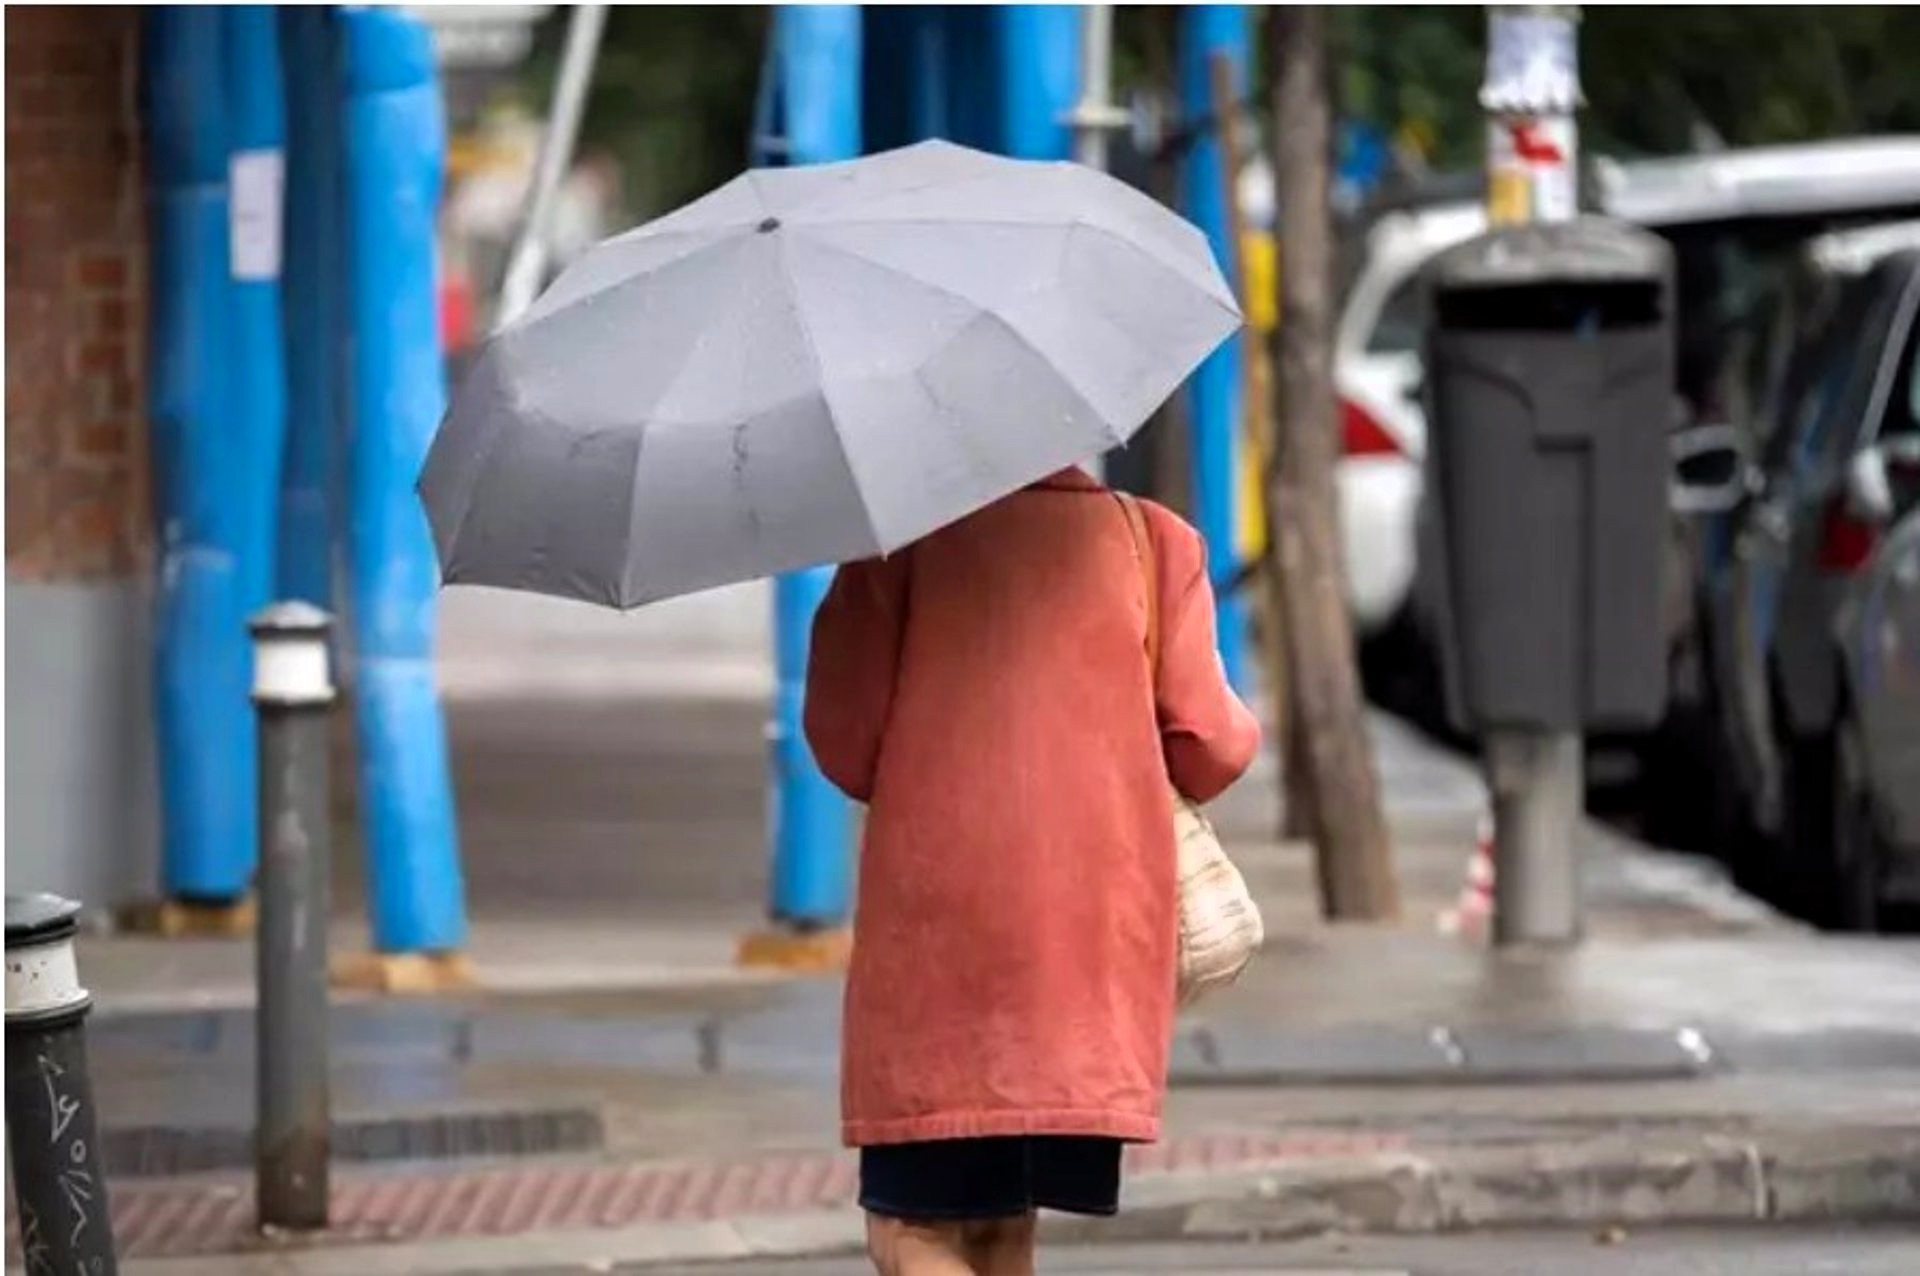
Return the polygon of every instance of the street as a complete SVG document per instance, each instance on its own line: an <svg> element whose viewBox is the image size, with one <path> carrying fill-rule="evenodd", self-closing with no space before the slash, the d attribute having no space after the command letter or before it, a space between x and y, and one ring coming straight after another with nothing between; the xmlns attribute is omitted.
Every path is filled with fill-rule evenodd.
<svg viewBox="0 0 1920 1276"><path fill-rule="evenodd" d="M646 6L66 6L7 14L7 729L6 1270L103 1276L861 1276L870 1200L939 1220L1068 1199L1090 1212L1038 1220L1040 1271L1199 1276L1920 1276L1920 573L1920 100L1897 69L1920 61L1920 6ZM1096 1195L1050 1183L1049 1135L1106 1141ZM965 1234L899 1266L1020 1268ZM936 1168L896 1191L863 1170L902 1143ZM1025 1165L958 1164L987 1143Z"/></svg>
<svg viewBox="0 0 1920 1276"><path fill-rule="evenodd" d="M1409 908L1401 927L1328 928L1314 917L1305 848L1272 838L1272 761L1216 812L1272 928L1268 952L1240 983L1180 1026L1164 1144L1144 1152L1127 1191L1133 1237L1236 1236L1591 1221L1769 1217L1785 1230L1837 1216L1878 1217L1910 1200L1920 983L1911 944L1814 936L1742 898L1707 870L1586 826L1589 941L1568 955L1500 954L1435 928L1460 889L1482 798L1470 766L1389 719L1371 723ZM834 1131L840 985L835 979L744 979L726 967L735 938L759 916L763 872L756 797L763 766L762 703L654 699L464 700L452 713L481 987L461 997L339 1002L332 1013L336 1178L332 1242L302 1255L310 1273L457 1272L844 1252L858 1240L851 1168ZM253 1077L249 945L90 936L80 959L98 1004L92 1059L123 1260L168 1262L191 1276L246 1271L253 1234L245 1095ZM1277 1250L1132 1251L1124 1261L1184 1272L1196 1261L1328 1263L1340 1255L1293 1245ZM341 949L358 939L359 876L342 856L335 929ZM1388 1246L1339 1260L1395 1271L1423 1251ZM1126 1270L1112 1250L1057 1270ZM1495 1252L1443 1241L1472 1264Z"/></svg>
<svg viewBox="0 0 1920 1276"><path fill-rule="evenodd" d="M1677 1229L1643 1233L1528 1232L1430 1237L1331 1237L1272 1244L1159 1244L1043 1250L1040 1271L1068 1273L1181 1273L1185 1276L1226 1276L1230 1273L1286 1273L1295 1276L1610 1276L1813 1276L1910 1276L1920 1268L1920 1230L1905 1228L1794 1228L1790 1229ZM655 1276L860 1276L871 1269L858 1259L782 1263L744 1263L644 1269ZM574 1268L537 1274L556 1276Z"/></svg>

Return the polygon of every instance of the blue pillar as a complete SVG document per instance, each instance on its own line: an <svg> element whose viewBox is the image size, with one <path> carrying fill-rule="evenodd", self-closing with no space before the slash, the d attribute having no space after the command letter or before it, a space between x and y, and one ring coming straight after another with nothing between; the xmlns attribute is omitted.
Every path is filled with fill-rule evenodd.
<svg viewBox="0 0 1920 1276"><path fill-rule="evenodd" d="M151 417L154 513L158 527L155 614L155 718L161 791L163 893L172 898L226 903L246 894L255 857L255 758L244 552L246 517L244 422L237 415L231 352L233 321L228 188L229 132L223 89L223 12L217 8L168 6L144 15L142 80L150 194L151 281L149 407Z"/></svg>
<svg viewBox="0 0 1920 1276"><path fill-rule="evenodd" d="M947 32L948 20L946 7L937 5L917 5L910 9L910 42L905 59L908 70L908 90L910 94L910 127L915 140L949 137L950 61Z"/></svg>
<svg viewBox="0 0 1920 1276"><path fill-rule="evenodd" d="M351 418L348 494L361 778L374 943L381 952L453 950L466 941L464 890L458 856L445 730L434 680L434 625L438 570L424 512L415 494L415 480L446 402L435 302L436 218L446 139L430 35L422 23L397 9L351 7L338 14L343 62L347 322L352 333L348 401Z"/></svg>
<svg viewBox="0 0 1920 1276"><path fill-rule="evenodd" d="M237 433L231 442L245 478L231 497L241 504L246 521L241 567L250 615L276 594L275 567L282 460L286 436L287 390L281 307L283 204L287 121L277 18L271 6L241 5L225 9L225 86L229 121L232 303L233 325L226 359L235 397Z"/></svg>
<svg viewBox="0 0 1920 1276"><path fill-rule="evenodd" d="M1022 159L1066 159L1071 153L1072 136L1066 118L1079 96L1081 14L1078 5L1005 5L995 8L1000 25L1001 87L1001 148L1006 154Z"/></svg>
<svg viewBox="0 0 1920 1276"><path fill-rule="evenodd" d="M1194 518L1208 548L1212 581L1218 593L1217 622L1221 657L1231 683L1244 694L1249 690L1246 657L1247 619L1244 599L1226 593L1237 566L1238 459L1241 405L1240 338L1236 333L1203 363L1189 381ZM1183 117L1188 121L1212 120L1211 59L1216 52L1227 53L1235 69L1236 92L1245 92L1250 40L1247 9L1238 5L1192 5L1181 10L1179 73ZM1231 278L1238 247L1230 242L1221 147L1215 129L1209 124L1188 150L1181 177L1182 203L1187 216L1205 231L1224 272Z"/></svg>
<svg viewBox="0 0 1920 1276"><path fill-rule="evenodd" d="M832 578L828 568L781 576L776 583L776 707L771 735L775 788L771 817L771 913L777 921L804 928L835 926L849 920L852 890L852 826L849 805L822 774L804 738L801 723L808 648L813 616ZM775 69L789 163L810 164L851 158L860 154L861 14L855 5L787 5L775 11Z"/></svg>
<svg viewBox="0 0 1920 1276"><path fill-rule="evenodd" d="M336 610L332 568L333 523L331 493L335 443L341 433L341 289L339 86L332 11L320 5L297 5L278 10L288 97L287 198L285 206L284 337L287 378L287 434L282 466L277 558L278 595Z"/></svg>

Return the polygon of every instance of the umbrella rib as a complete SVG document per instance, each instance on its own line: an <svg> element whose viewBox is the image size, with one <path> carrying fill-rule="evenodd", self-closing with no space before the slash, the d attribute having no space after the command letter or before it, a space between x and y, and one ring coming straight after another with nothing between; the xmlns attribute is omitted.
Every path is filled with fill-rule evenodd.
<svg viewBox="0 0 1920 1276"><path fill-rule="evenodd" d="M478 462L474 467L472 482L467 485L461 511L447 539L450 560L442 565L442 573L446 583L458 583L454 569L461 543L461 538L476 503L480 484L492 463L501 437L509 431L497 424L487 434ZM504 376L496 373L497 383L503 388L509 384ZM505 350L502 346L498 357L501 363L508 362ZM419 482L416 477L416 492Z"/></svg>
<svg viewBox="0 0 1920 1276"><path fill-rule="evenodd" d="M948 338L948 345L961 333L981 322L993 323L1008 333L1022 346L1056 372L1062 383L1093 419L1100 422L1103 434L1117 444L1124 441L1089 400L1083 389L1063 372L1023 333L994 309L938 283L925 279L912 271L879 262L839 245L815 240L817 246L850 258L873 268L892 271L921 285L929 290L972 307L975 316ZM921 365L913 369L914 380L938 407L941 402L924 380ZM962 429L956 435L963 451L976 458L981 456L969 443ZM869 521L869 530L874 530L877 544L880 538Z"/></svg>
<svg viewBox="0 0 1920 1276"><path fill-rule="evenodd" d="M1091 402L1084 389L1061 369L1029 337L991 306L923 276L907 268L875 260L843 246L816 239L817 246L853 259L873 268L891 272L909 279L931 291L974 308L978 317L990 319L1014 337L1017 342L1055 371L1062 383L1070 388L1074 396L1102 425L1104 433L1117 444L1124 441ZM1073 223L1068 228L1068 234L1079 223Z"/></svg>
<svg viewBox="0 0 1920 1276"><path fill-rule="evenodd" d="M656 271L680 266L712 250L738 242L738 233L751 227L751 223L743 223L739 226L678 230L631 242L661 242L670 238L706 234L715 235L712 242L700 245L676 257L656 263L644 271L625 275L613 281L572 298L556 309L536 313L531 311L502 330L497 336L524 334L584 303L632 285L650 280Z"/></svg>
<svg viewBox="0 0 1920 1276"><path fill-rule="evenodd" d="M993 226L1034 229L1083 229L1112 239L1148 257L1183 281L1195 279L1188 266L1168 259L1161 251L1125 233L1083 217L1055 221L1008 218L969 218L958 221L933 215L906 218L860 217L836 219L830 224L833 228L871 226L923 226L948 227L958 224L973 226ZM1238 319L1244 319L1236 302L1230 306L1221 303L1222 295L1230 296L1221 277L1222 291L1218 292L1195 283L1196 288ZM1208 248L1208 260L1218 273L1218 265Z"/></svg>
<svg viewBox="0 0 1920 1276"><path fill-rule="evenodd" d="M845 438L841 435L839 420L828 391L828 375L820 354L817 340L800 299L798 286L789 262L785 240L775 237L782 267L779 273L789 308L813 366L820 399L825 411L829 430L859 500L861 520L876 548L883 542L866 502L866 496Z"/></svg>
<svg viewBox="0 0 1920 1276"><path fill-rule="evenodd" d="M1025 160L1002 156L991 156L997 163L991 171L915 180L913 184L889 187L876 192L872 190L850 192L842 188L827 188L811 198L789 206L789 212L831 212L834 200L840 196L857 195L865 202L883 203L888 200L933 191L950 193L956 190L1004 180L1033 181L1035 169L1055 171L1072 167L1056 161Z"/></svg>

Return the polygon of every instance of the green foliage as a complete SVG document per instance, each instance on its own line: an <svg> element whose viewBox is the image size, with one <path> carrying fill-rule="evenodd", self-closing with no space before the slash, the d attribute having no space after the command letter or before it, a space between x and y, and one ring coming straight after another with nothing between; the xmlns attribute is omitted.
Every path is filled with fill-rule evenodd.
<svg viewBox="0 0 1920 1276"><path fill-rule="evenodd" d="M1736 146L1920 128L1920 9L1898 6L1708 6L1662 7L1612 5L1584 7L1580 35L1582 77L1589 106L1581 118L1585 149L1619 155L1672 153L1693 149L1706 134ZM1417 120L1435 136L1437 167L1466 166L1479 161L1483 125L1476 98L1483 66L1485 12L1479 6L1340 7L1331 28L1341 111L1391 130Z"/></svg>
<svg viewBox="0 0 1920 1276"><path fill-rule="evenodd" d="M1670 152L1688 149L1696 123L1705 125L1733 146L1920 128L1920 10L1899 6L1687 7L1683 8L1594 7L1585 11L1582 33L1584 78L1590 103L1587 126L1595 145L1623 152Z"/></svg>
<svg viewBox="0 0 1920 1276"><path fill-rule="evenodd" d="M1589 6L1582 12L1581 62L1589 105L1582 118L1584 148L1619 155L1691 150L1705 134L1738 145L1920 128L1920 6L1661 7ZM583 130L582 150L608 150L622 163L630 213L645 218L690 199L735 173L744 162L768 19L765 6L634 5L613 7ZM1339 6L1331 14L1333 81L1341 113L1393 130L1415 123L1431 135L1435 168L1472 168L1481 160L1484 121L1477 103L1484 53L1485 10L1477 6ZM1116 13L1115 81L1121 101L1130 88L1171 83L1178 26L1176 6L1122 6ZM564 34L566 8L545 22L523 83L523 97L541 110Z"/></svg>
<svg viewBox="0 0 1920 1276"><path fill-rule="evenodd" d="M628 213L641 221L682 204L733 176L745 165L768 18L765 6L612 5L582 127L579 152L603 151L614 156L622 169ZM570 12L562 6L543 24L525 79L530 102L543 113Z"/></svg>
<svg viewBox="0 0 1920 1276"><path fill-rule="evenodd" d="M1428 131L1435 146L1430 162L1443 169L1476 163L1483 149L1484 121L1476 100L1484 61L1484 13L1474 6L1337 7L1332 11L1328 30L1331 79L1341 116L1371 122L1390 134L1407 124Z"/></svg>

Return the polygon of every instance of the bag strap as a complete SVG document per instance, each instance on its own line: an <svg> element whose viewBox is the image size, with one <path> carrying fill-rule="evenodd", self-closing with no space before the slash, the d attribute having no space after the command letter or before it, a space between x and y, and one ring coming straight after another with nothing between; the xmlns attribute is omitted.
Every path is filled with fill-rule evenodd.
<svg viewBox="0 0 1920 1276"><path fill-rule="evenodd" d="M1146 648L1151 675L1157 679L1160 649L1159 595L1157 562L1150 530L1139 502L1126 493L1114 492L1126 518L1146 592L1147 618Z"/></svg>

